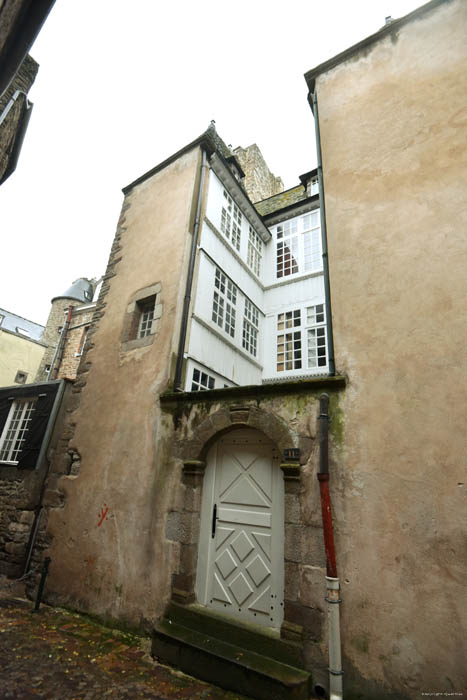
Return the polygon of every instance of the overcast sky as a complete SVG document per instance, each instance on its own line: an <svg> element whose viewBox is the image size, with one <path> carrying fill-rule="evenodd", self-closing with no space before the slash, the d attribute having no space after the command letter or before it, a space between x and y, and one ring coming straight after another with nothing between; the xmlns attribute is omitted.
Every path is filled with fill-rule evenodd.
<svg viewBox="0 0 467 700"><path fill-rule="evenodd" d="M35 105L16 172L0 188L1 252L0 307L45 325L52 297L63 293L77 277L100 277L105 269L122 202L121 188L202 133L214 118L219 135L231 146L258 144L271 170L282 177L286 188L297 184L299 175L315 167L314 129L303 73L381 28L388 14L397 19L423 4L418 0L290 0L238 0L233 4L218 0L180 0L174 3L146 0L57 0L31 52L41 67L29 97Z"/></svg>

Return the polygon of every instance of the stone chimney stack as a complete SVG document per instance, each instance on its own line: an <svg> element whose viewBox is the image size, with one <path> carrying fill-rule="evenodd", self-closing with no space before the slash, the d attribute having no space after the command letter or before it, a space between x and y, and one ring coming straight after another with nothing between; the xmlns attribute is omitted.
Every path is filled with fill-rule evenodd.
<svg viewBox="0 0 467 700"><path fill-rule="evenodd" d="M238 147L233 150L233 154L237 159L245 174L243 185L248 195L253 203L262 200L279 193L285 189L281 178L274 175L269 169L262 155L260 150L255 143L246 148Z"/></svg>

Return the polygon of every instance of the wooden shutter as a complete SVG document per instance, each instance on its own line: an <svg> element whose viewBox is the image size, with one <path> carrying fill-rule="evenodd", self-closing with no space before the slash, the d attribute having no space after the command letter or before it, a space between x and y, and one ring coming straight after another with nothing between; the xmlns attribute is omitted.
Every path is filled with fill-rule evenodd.
<svg viewBox="0 0 467 700"><path fill-rule="evenodd" d="M29 389L29 394L23 390L23 395L32 399L37 396L37 400L29 429L26 434L26 438L24 446L19 457L18 468L23 469L29 468L32 469L36 467L38 458L56 396L59 384L43 385L35 388L34 395Z"/></svg>

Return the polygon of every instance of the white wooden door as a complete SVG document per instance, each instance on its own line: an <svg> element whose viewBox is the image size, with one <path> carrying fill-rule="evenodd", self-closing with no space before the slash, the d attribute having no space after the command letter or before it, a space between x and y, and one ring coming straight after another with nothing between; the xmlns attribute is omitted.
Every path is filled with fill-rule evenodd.
<svg viewBox="0 0 467 700"><path fill-rule="evenodd" d="M283 619L283 542L284 538L283 479L279 467L279 455L271 442L257 431L244 429L230 433L216 443L209 453L204 481L197 583L197 600L211 608L256 624L279 628Z"/></svg>

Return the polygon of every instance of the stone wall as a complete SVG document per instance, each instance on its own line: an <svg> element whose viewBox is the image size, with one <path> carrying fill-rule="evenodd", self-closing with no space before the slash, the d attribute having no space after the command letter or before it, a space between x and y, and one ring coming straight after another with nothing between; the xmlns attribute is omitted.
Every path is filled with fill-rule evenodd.
<svg viewBox="0 0 467 700"><path fill-rule="evenodd" d="M237 147L233 152L245 173L245 177L242 183L248 195L252 202L257 202L279 193L283 191L284 187L281 178L274 175L269 169L264 159L260 150L256 144L253 144L246 148Z"/></svg>
<svg viewBox="0 0 467 700"><path fill-rule="evenodd" d="M57 379L65 378L74 379L77 374L79 364L82 358L89 331L92 321L95 305L91 305L91 309L89 306L75 308L72 315L69 328L66 336L62 359L60 361Z"/></svg>
<svg viewBox="0 0 467 700"><path fill-rule="evenodd" d="M80 301L73 299L60 298L53 301L45 328L40 341L47 346L35 378L36 382L46 381L48 377L48 367L50 367L55 354L56 349L60 336L60 329L64 326L69 306L76 307L82 305Z"/></svg>
<svg viewBox="0 0 467 700"><path fill-rule="evenodd" d="M327 631L325 609L325 560L318 479L318 432L319 397L324 389L331 394L331 487L338 494L342 477L340 466L335 457L340 441L341 418L339 404L339 392L346 385L342 378L323 379L272 385L252 391L251 387L213 391L208 394L167 394L161 400L164 414L172 418L175 431L170 438L173 469L182 463L181 480L174 505L167 515L165 535L179 547L179 560L172 578L172 600L181 603L194 603L203 482L207 451L217 439L229 431L246 427L256 429L271 439L282 455L287 448L298 448L301 454L296 461L282 459L280 467L283 473L285 494L284 539L284 621L281 628L281 638L300 642L303 646L306 667L314 671L315 679L326 679Z"/></svg>
<svg viewBox="0 0 467 700"><path fill-rule="evenodd" d="M22 575L25 563L28 546L36 518L41 518L41 501L48 473L49 466L55 452L64 438L63 427L67 398L71 390L71 385L67 383L45 459L39 469L34 470L26 469L19 469L13 466L0 465L0 573L14 578ZM39 568L42 557L42 552L47 542L47 535L43 530L37 539L31 562L32 570Z"/></svg>
<svg viewBox="0 0 467 700"><path fill-rule="evenodd" d="M9 160L17 129L18 129L26 98L24 96L20 96L4 121L1 125L0 130L0 179L7 169ZM27 55L10 85L0 98L0 116L10 100L13 96L16 90L21 90L27 94L35 79L39 66L33 58Z"/></svg>

